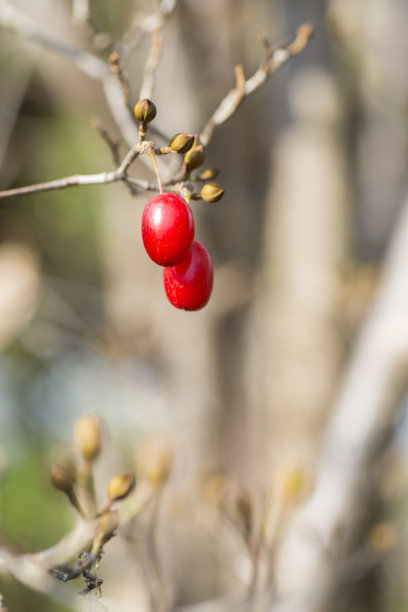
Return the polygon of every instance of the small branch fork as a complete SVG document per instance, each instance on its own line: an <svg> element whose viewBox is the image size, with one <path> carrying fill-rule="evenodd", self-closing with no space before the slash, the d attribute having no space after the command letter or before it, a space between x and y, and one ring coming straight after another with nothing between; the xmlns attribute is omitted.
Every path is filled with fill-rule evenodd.
<svg viewBox="0 0 408 612"><path fill-rule="evenodd" d="M133 194L149 191L159 191L160 184L139 179L128 175L128 168L139 155L144 161L148 157L138 144L134 145L138 140L138 131L129 111L129 90L126 76L121 66L119 56L113 54L110 59L110 66L96 57L75 47L68 43L63 43L5 0L0 0L0 25L7 27L66 58L88 75L102 82L106 98L119 129L131 148L119 165L119 143L112 138L100 124L95 125L99 132L109 146L117 166L116 170L86 175L79 174L37 184L0 191L0 199L13 197L83 185L107 184L120 181L124 182ZM262 85L268 77L282 66L293 56L301 52L309 42L313 34L313 26L309 23L305 23L298 28L294 41L287 45L279 45L273 48L265 35L261 39L265 52L265 59L250 78L246 79L242 65L238 65L235 69L236 85L221 102L197 138L197 142L204 147L208 145L216 128L222 125L236 112L242 101ZM152 45L146 66L140 94L141 98L150 96L153 89L156 69L161 55L163 42L162 29L165 19L177 4L175 0L171 2L161 2L159 13L151 29ZM164 186L174 185L174 189L178 189L179 178L169 177ZM153 149L159 155L166 153L164 148ZM160 135L160 131L154 126L150 126L153 132Z"/></svg>
<svg viewBox="0 0 408 612"><path fill-rule="evenodd" d="M265 34L261 38L261 42L264 47L265 53L265 58L251 78L246 79L242 65L235 66L236 87L232 89L222 101L199 135L199 139L203 146L207 146L211 139L215 128L225 123L237 110L243 100L264 84L268 77L275 72L281 67L292 57L300 53L306 47L313 35L314 29L312 23L304 23L298 28L295 39L288 45L279 45L272 48Z"/></svg>

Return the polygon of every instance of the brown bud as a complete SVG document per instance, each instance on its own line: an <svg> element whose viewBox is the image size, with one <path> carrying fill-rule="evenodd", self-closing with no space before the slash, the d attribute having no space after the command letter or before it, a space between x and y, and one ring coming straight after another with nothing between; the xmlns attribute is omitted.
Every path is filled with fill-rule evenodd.
<svg viewBox="0 0 408 612"><path fill-rule="evenodd" d="M128 473L115 476L110 481L108 485L108 495L109 499L113 501L122 499L126 497L133 489L135 484L135 477L133 473Z"/></svg>
<svg viewBox="0 0 408 612"><path fill-rule="evenodd" d="M152 121L156 117L157 111L155 104L149 99L146 98L136 103L134 110L135 115L136 119L142 123L148 123Z"/></svg>
<svg viewBox="0 0 408 612"><path fill-rule="evenodd" d="M202 188L200 192L200 196L204 201L212 203L219 201L222 197L226 191L222 187L215 183L206 183Z"/></svg>
<svg viewBox="0 0 408 612"><path fill-rule="evenodd" d="M99 418L93 415L85 415L76 422L74 428L74 436L80 452L83 457L88 461L94 460L98 455L101 449L101 434L102 436L101 424Z"/></svg>
<svg viewBox="0 0 408 612"><path fill-rule="evenodd" d="M62 491L68 494L72 493L75 480L75 474L74 469L72 464L68 464L65 466L57 463L52 466L51 473L51 482L54 487L58 490Z"/></svg>
<svg viewBox="0 0 408 612"><path fill-rule="evenodd" d="M202 180L211 180L215 179L218 175L220 171L218 168L213 167L209 167L205 169L204 169L198 177Z"/></svg>
<svg viewBox="0 0 408 612"><path fill-rule="evenodd" d="M193 145L194 141L194 136L184 133L178 133L172 137L169 144L170 148L178 153L183 154L190 150Z"/></svg>
<svg viewBox="0 0 408 612"><path fill-rule="evenodd" d="M160 435L152 435L145 438L139 446L137 454L137 462L140 475L147 480L155 487L164 484L168 478L172 469L174 457L173 449L168 440Z"/></svg>
<svg viewBox="0 0 408 612"><path fill-rule="evenodd" d="M184 160L190 170L196 169L203 164L205 160L205 156L204 151L202 145L198 145L191 148L184 156Z"/></svg>

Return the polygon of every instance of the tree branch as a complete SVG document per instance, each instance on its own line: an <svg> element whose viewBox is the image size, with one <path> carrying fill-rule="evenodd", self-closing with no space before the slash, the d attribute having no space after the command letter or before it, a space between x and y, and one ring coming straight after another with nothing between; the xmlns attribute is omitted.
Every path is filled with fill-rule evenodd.
<svg viewBox="0 0 408 612"><path fill-rule="evenodd" d="M0 191L0 199L2 199L48 191L62 189L74 186L86 185L105 184L121 181L138 188L140 191L153 190L159 190L156 184L129 176L127 172L129 168L140 152L139 145L135 145L128 152L122 162L117 169L109 172L102 172L97 174L81 175L74 175L46 182L6 190Z"/></svg>
<svg viewBox="0 0 408 612"><path fill-rule="evenodd" d="M278 591L283 597L275 609L293 612L319 612L325 609L335 583L337 567L334 558L337 533L346 534L350 531L366 474L381 441L400 408L398 400L406 381L408 362L408 287L406 271L408 256L408 198L401 213L385 263L382 280L375 300L350 360L327 434L322 454L314 492L294 521L285 540L277 568Z"/></svg>
<svg viewBox="0 0 408 612"><path fill-rule="evenodd" d="M223 124L236 112L242 101L262 85L270 75L277 71L282 66L293 56L301 52L308 44L313 34L313 26L309 23L305 23L298 28L296 36L293 42L286 46L280 45L272 50L265 38L263 42L265 49L266 60L261 64L252 77L246 80L244 75L242 66L235 67L236 87L230 91L217 108L203 129L199 136L200 142L205 146L207 146L213 135L215 128Z"/></svg>

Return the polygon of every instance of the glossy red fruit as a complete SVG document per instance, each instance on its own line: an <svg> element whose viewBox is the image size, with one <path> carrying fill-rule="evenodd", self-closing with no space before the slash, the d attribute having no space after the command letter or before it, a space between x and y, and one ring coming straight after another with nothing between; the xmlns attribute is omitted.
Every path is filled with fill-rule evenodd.
<svg viewBox="0 0 408 612"><path fill-rule="evenodd" d="M177 308L194 311L200 309L207 304L211 294L213 283L213 264L209 253L205 246L199 241L195 241L190 252L185 261L175 266L165 268L163 277L166 294L170 302Z"/></svg>
<svg viewBox="0 0 408 612"><path fill-rule="evenodd" d="M142 218L142 237L145 248L151 259L156 263L163 266L176 265L185 260L191 248L194 238L194 221L192 212L190 207L182 197L173 193L163 193L150 200L145 207Z"/></svg>

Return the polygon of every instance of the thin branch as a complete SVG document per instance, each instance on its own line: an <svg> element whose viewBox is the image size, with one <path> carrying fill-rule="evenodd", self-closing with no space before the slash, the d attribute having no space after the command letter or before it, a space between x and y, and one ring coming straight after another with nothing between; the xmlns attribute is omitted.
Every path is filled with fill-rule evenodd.
<svg viewBox="0 0 408 612"><path fill-rule="evenodd" d="M161 26L152 31L152 43L150 53L145 68L144 76L139 95L139 99L151 98L154 86L156 69L162 53L163 43L163 30Z"/></svg>
<svg viewBox="0 0 408 612"><path fill-rule="evenodd" d="M127 176L128 169L139 154L139 145L134 145L129 151L117 169L113 171L87 175L75 175L47 182L11 189L0 191L0 199L25 195L54 190L63 189L69 187L83 185L106 184L118 181L128 182L132 185L139 187L143 190L152 188L151 184Z"/></svg>
<svg viewBox="0 0 408 612"><path fill-rule="evenodd" d="M22 583L38 591L45 592L49 590L51 580L48 574L48 569L53 566L65 561L78 552L78 551L88 540L92 536L95 526L93 522L87 522L80 520L76 525L71 532L50 548L37 553L16 556L4 549L0 549L0 574L3 573L11 574Z"/></svg>
<svg viewBox="0 0 408 612"><path fill-rule="evenodd" d="M251 78L245 80L242 67L238 65L235 69L236 83L236 87L232 89L222 101L212 116L203 129L199 137L200 142L205 146L209 143L213 135L215 128L225 123L236 111L244 99L250 95L264 83L270 75L277 71L282 66L293 56L301 52L308 44L313 34L313 26L309 23L305 23L298 28L296 36L293 42L286 46L281 45L273 49L270 48L269 43L265 53L266 57L264 62L258 68ZM264 40L263 45L266 46Z"/></svg>
<svg viewBox="0 0 408 612"><path fill-rule="evenodd" d="M110 68L112 72L117 75L120 84L122 89L123 95L123 100L126 107L129 107L130 89L128 78L126 74L123 69L120 56L117 52L112 52L109 57Z"/></svg>
<svg viewBox="0 0 408 612"><path fill-rule="evenodd" d="M99 118L95 117L92 120L92 126L96 129L108 146L110 148L113 160L116 166L119 166L120 162L119 152L120 142L118 139L114 139L108 131L102 124Z"/></svg>

